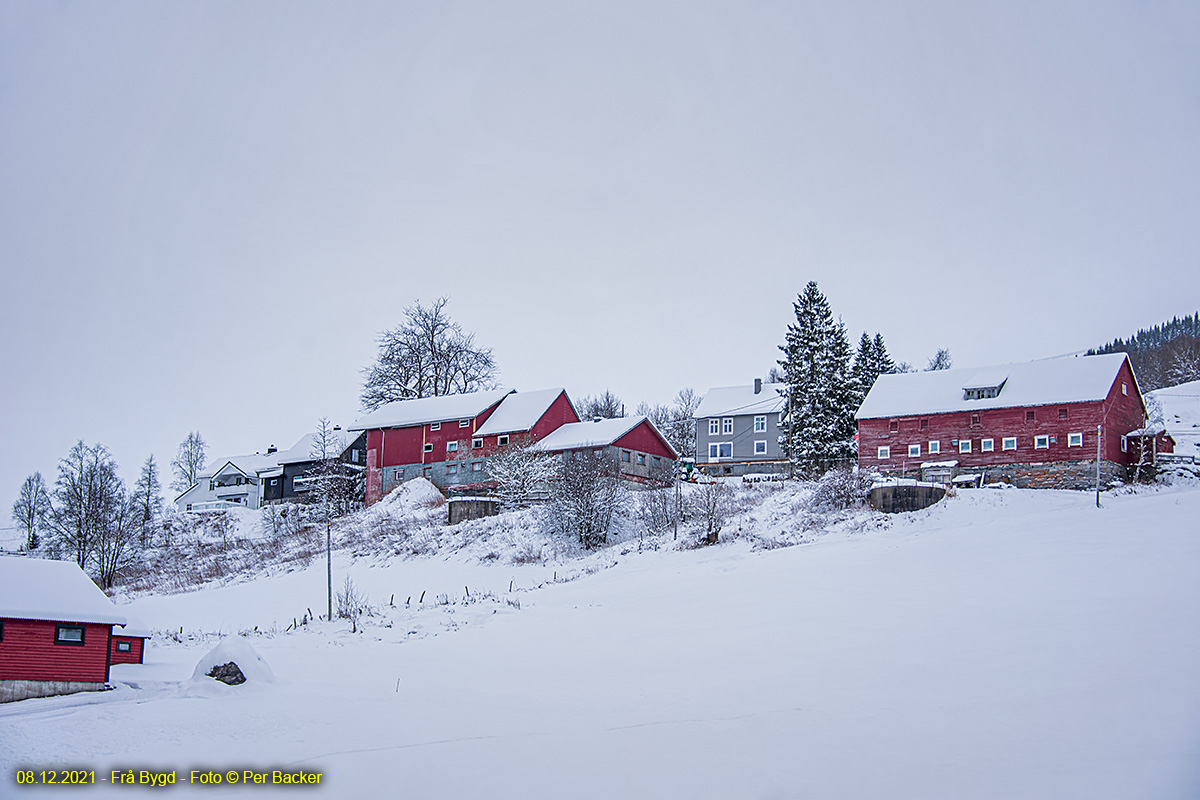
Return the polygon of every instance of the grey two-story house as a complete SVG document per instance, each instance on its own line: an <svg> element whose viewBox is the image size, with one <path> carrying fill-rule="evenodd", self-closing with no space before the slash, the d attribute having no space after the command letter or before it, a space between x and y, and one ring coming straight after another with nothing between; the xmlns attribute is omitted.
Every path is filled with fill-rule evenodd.
<svg viewBox="0 0 1200 800"><path fill-rule="evenodd" d="M757 378L753 385L711 388L706 394L693 415L696 422L696 465L710 475L735 475L785 472L787 463L782 454L779 439L784 432L780 426L785 403L783 383L764 383Z"/></svg>

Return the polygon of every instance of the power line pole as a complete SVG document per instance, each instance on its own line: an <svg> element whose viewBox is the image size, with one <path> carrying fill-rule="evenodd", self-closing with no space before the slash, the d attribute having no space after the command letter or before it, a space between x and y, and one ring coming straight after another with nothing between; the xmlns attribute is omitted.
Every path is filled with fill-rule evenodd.
<svg viewBox="0 0 1200 800"><path fill-rule="evenodd" d="M1097 426L1097 447L1096 470L1096 503L1097 509L1101 507L1100 499L1101 485L1101 437L1102 427L1099 423Z"/></svg>

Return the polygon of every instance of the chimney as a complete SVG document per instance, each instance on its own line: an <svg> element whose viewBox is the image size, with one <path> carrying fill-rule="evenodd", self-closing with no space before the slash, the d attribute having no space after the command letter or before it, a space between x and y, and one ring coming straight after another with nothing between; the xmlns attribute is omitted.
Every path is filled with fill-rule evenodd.
<svg viewBox="0 0 1200 800"><path fill-rule="evenodd" d="M333 430L338 431L342 430L341 429L341 426L339 425L334 425Z"/></svg>
<svg viewBox="0 0 1200 800"><path fill-rule="evenodd" d="M754 383L754 394L760 394L762 389L762 378L755 378Z"/></svg>
<svg viewBox="0 0 1200 800"><path fill-rule="evenodd" d="M277 447L272 443L267 449L266 454L269 455L277 452Z"/></svg>

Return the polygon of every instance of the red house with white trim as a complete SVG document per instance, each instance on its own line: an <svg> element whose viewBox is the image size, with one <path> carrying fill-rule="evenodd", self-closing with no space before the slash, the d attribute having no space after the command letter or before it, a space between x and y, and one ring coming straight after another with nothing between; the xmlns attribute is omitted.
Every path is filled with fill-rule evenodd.
<svg viewBox="0 0 1200 800"><path fill-rule="evenodd" d="M1094 488L1097 457L1104 482L1126 477L1137 458L1126 436L1146 425L1146 406L1126 354L1064 357L992 367L881 375L858 410L859 466L890 474L944 478L947 473L981 476L983 481L1006 481L1022 487Z"/></svg>
<svg viewBox="0 0 1200 800"><path fill-rule="evenodd" d="M578 422L579 417L563 388L521 393L511 390L496 390L399 401L387 404L355 421L348 430L366 431L367 505L372 504L403 481L423 476L444 490L487 482L486 460L501 449L537 441L566 423Z"/></svg>
<svg viewBox="0 0 1200 800"><path fill-rule="evenodd" d="M20 557L0 557L0 702L104 689L109 677L113 625L126 625L127 619L75 563Z"/></svg>

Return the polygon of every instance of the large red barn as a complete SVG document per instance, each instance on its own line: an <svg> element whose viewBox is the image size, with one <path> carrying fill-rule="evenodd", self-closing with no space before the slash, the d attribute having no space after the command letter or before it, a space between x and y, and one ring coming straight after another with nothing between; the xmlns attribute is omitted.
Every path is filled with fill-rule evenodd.
<svg viewBox="0 0 1200 800"><path fill-rule="evenodd" d="M1057 358L985 368L958 369L879 376L857 413L860 466L899 476L948 472L981 475L984 481L1006 481L1022 487L1094 488L1098 457L1104 482L1124 478L1136 459L1126 435L1145 426L1146 408L1127 355L1120 353L1096 356Z"/></svg>
<svg viewBox="0 0 1200 800"><path fill-rule="evenodd" d="M0 702L36 697L104 689L109 678L112 626L126 624L127 619L75 563L20 557L0 557Z"/></svg>
<svg viewBox="0 0 1200 800"><path fill-rule="evenodd" d="M487 459L504 448L535 442L567 423L580 419L563 388L521 393L511 390L497 390L399 401L387 404L357 420L349 429L353 431L366 431L367 505L375 502L403 481L422 476L444 490L487 482Z"/></svg>

